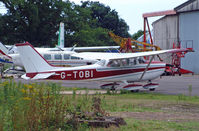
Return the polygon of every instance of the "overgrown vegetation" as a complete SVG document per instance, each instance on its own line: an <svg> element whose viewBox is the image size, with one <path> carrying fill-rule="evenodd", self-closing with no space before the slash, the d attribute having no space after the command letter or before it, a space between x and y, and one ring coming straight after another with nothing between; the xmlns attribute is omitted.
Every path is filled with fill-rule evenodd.
<svg viewBox="0 0 199 131"><path fill-rule="evenodd" d="M101 107L99 101L100 97L91 97L87 95L80 96L76 97L76 95L63 96L59 94L60 90L59 89L60 87L55 84L28 84L16 83L12 81L5 81L0 83L0 130L78 130L87 128L87 123L80 123L79 120L84 119L90 119L98 115L105 115L105 111ZM89 117L89 112L94 112Z"/></svg>
<svg viewBox="0 0 199 131"><path fill-rule="evenodd" d="M199 96L171 95L166 95L151 93L133 93L126 91L122 91L119 95L118 93L109 91L105 94L88 95L87 93L83 95L76 95L76 88L71 89L74 93L71 95L61 95L60 93L63 89L59 84L49 83L50 84L39 83L25 84L19 83L10 80L8 81L0 81L0 130L119 130L129 131L134 130L188 130L199 130L198 118L191 118L199 113ZM97 128L89 127L87 122L83 120L94 120L96 117L109 116L123 116L128 125L123 126L106 128ZM131 115L133 113L137 114L139 113L143 115L137 118ZM152 118L145 116L145 114L153 116ZM164 114L161 118L156 114ZM178 116L171 118L175 114L178 114ZM183 115L183 118L175 118ZM165 118L169 114L172 116ZM153 118L157 118L154 121Z"/></svg>

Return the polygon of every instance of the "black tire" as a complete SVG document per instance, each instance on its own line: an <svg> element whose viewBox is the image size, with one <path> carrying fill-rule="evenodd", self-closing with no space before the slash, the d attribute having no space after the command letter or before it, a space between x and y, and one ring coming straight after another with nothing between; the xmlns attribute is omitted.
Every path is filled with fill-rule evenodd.
<svg viewBox="0 0 199 131"><path fill-rule="evenodd" d="M131 92L136 93L134 92L139 92L139 89L135 90L131 90Z"/></svg>
<svg viewBox="0 0 199 131"><path fill-rule="evenodd" d="M151 88L151 89L148 90L150 91L155 91L155 88Z"/></svg>

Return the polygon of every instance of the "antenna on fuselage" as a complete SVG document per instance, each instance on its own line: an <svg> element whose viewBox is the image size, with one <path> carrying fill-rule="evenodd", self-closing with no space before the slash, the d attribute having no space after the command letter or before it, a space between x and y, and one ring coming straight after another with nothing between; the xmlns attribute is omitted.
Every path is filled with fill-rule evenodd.
<svg viewBox="0 0 199 131"><path fill-rule="evenodd" d="M74 51L74 50L77 45L75 44L71 49L70 51Z"/></svg>

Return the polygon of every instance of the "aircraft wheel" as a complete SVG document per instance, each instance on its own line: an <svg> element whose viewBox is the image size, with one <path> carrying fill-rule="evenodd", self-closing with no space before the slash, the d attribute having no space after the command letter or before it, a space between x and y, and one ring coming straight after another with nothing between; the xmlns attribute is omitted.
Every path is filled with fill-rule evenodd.
<svg viewBox="0 0 199 131"><path fill-rule="evenodd" d="M152 89L148 89L151 91L155 91L155 88L150 88Z"/></svg>
<svg viewBox="0 0 199 131"><path fill-rule="evenodd" d="M131 92L139 92L139 89L135 90L131 90Z"/></svg>
<svg viewBox="0 0 199 131"><path fill-rule="evenodd" d="M116 89L112 87L110 90L113 91L117 90Z"/></svg>

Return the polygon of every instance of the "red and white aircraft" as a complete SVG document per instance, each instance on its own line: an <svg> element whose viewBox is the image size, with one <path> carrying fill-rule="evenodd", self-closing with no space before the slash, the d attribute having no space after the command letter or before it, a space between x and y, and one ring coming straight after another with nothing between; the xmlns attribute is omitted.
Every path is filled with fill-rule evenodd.
<svg viewBox="0 0 199 131"><path fill-rule="evenodd" d="M185 49L176 49L156 51L147 52L133 53L94 53L90 53L90 56L97 56L100 61L92 65L88 65L76 67L56 67L50 64L39 54L37 50L34 49L32 45L27 42L20 44L16 44L19 53L26 71L26 73L21 77L25 79L30 79L34 80L39 79L64 80L71 80L88 81L93 80L111 82L109 81L113 82L108 84L100 86L105 88L107 87L114 88L114 86L118 85L118 82L123 82L127 85L123 89L132 90L138 90L143 87L147 89L147 88L153 90L159 85L150 82L152 80L158 77L164 73L166 64L161 62L154 62L152 61L155 55L166 53L172 53L184 51L188 51ZM141 81L149 81L150 83L144 86L135 84L131 84L128 82L139 82ZM151 56L150 61L146 62L143 59L137 59L145 56Z"/></svg>

